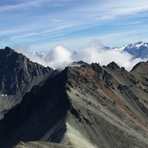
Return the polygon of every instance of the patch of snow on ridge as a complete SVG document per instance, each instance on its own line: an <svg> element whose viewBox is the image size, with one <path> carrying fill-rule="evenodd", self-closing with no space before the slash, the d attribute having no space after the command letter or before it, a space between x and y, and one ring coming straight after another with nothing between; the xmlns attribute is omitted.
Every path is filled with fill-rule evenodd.
<svg viewBox="0 0 148 148"><path fill-rule="evenodd" d="M0 97L7 97L7 94L0 94Z"/></svg>
<svg viewBox="0 0 148 148"><path fill-rule="evenodd" d="M121 47L113 48L115 51L123 51L124 50L126 46Z"/></svg>
<svg viewBox="0 0 148 148"><path fill-rule="evenodd" d="M143 45L145 44L142 42L138 42L135 46L138 48Z"/></svg>

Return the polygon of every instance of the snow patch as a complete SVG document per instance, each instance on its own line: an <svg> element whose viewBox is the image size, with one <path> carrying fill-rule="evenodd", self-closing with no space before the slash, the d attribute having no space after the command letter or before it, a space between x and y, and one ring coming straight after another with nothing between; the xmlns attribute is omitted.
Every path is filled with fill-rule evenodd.
<svg viewBox="0 0 148 148"><path fill-rule="evenodd" d="M0 97L7 97L7 94L0 94Z"/></svg>
<svg viewBox="0 0 148 148"><path fill-rule="evenodd" d="M126 46L121 47L113 48L115 51L123 51L124 50Z"/></svg>
<svg viewBox="0 0 148 148"><path fill-rule="evenodd" d="M138 48L143 45L145 44L142 42L141 43L134 45Z"/></svg>

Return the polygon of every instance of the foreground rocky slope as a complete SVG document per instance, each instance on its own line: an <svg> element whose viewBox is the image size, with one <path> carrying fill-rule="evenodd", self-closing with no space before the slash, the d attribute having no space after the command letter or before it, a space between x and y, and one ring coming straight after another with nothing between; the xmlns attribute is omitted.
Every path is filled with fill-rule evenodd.
<svg viewBox="0 0 148 148"><path fill-rule="evenodd" d="M36 63L34 63L32 62L23 55L21 54L19 54L10 48L8 47L4 48L6 49L0 49L0 118L2 117L4 113L8 111L9 109L15 105L20 102L25 93L31 90L32 86L33 86L42 82L52 75L53 71L50 67L46 68Z"/></svg>
<svg viewBox="0 0 148 148"><path fill-rule="evenodd" d="M86 64L79 67L68 67L59 74L52 78L49 78L43 86L34 86L31 91L25 95L21 103L14 107L7 113L2 121L0 121L0 147L5 148L13 147L18 148L52 147L56 148L60 147L79 148L114 148L140 148L138 147L144 148L148 147L148 90L148 62L140 63L134 67L131 72L127 72L124 68L120 68L116 63L113 62L108 65L101 67L100 65L95 63L90 65ZM16 144L21 141L24 141L17 145ZM57 145L50 142L58 143Z"/></svg>

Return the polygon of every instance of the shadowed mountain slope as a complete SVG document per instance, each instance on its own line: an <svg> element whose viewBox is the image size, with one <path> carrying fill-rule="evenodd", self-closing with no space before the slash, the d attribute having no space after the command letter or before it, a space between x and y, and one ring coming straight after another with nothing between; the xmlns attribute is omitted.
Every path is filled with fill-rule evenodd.
<svg viewBox="0 0 148 148"><path fill-rule="evenodd" d="M1 116L8 110L15 105L20 102L22 98L25 93L31 90L32 86L36 85L42 82L52 75L53 75L53 69L52 69L48 67L46 68L41 65L32 62L27 58L23 55L16 52L10 48L8 47L4 48L6 49L1 49L0 52L0 113Z"/></svg>
<svg viewBox="0 0 148 148"><path fill-rule="evenodd" d="M48 79L43 86L34 86L31 91L25 95L21 103L10 110L0 122L0 147L5 148L11 147L17 144L18 142L23 141L16 146L16 148L27 147L25 148L38 146L43 147L49 144L56 148L56 147L87 148L99 148L97 147L106 148L132 148L139 147L143 148L148 147L148 118L147 120L148 112L148 91L147 82L139 76L135 70L128 72L123 68L121 68L115 63L113 62L108 65L102 67L96 63L90 64L92 65L85 64L78 67L68 67L56 76ZM145 69L140 75L144 74L148 69ZM52 145L51 141L59 144ZM147 62L140 64L144 65L148 63ZM37 141L35 142L27 142L29 141ZM137 69L140 65L137 65Z"/></svg>

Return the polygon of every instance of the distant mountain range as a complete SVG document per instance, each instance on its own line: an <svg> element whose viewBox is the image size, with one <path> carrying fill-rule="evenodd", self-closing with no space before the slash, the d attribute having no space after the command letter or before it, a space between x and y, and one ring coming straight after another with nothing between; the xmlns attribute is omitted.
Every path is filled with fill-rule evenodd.
<svg viewBox="0 0 148 148"><path fill-rule="evenodd" d="M145 43L141 41L138 42L124 46L123 47L113 48L113 49L127 52L134 56L136 58L140 58L145 59L143 58L148 58L148 43Z"/></svg>
<svg viewBox="0 0 148 148"><path fill-rule="evenodd" d="M133 57L133 59L138 58L144 59L148 59L148 43L145 43L141 41L134 43L120 47L112 47L114 48L106 47L101 47L103 51L104 50L116 50L122 52L126 52L132 55ZM48 53L40 52L35 52L32 54L40 58L46 62L48 62L51 58L51 53L49 52L50 53L46 52ZM72 53L74 56L78 56L76 55L79 54L79 50L77 50ZM92 43L94 46L98 46L100 45L95 45L99 42L95 41L96 42ZM80 58L79 60L81 60Z"/></svg>
<svg viewBox="0 0 148 148"><path fill-rule="evenodd" d="M31 62L28 58L21 54L20 54L7 47L0 50L0 110L1 116L4 115L4 118L1 117L0 124L0 148L51 148L116 148L144 148L148 147L148 66L148 62L141 62L134 66L130 72L126 71L124 67L120 67L114 62L112 62L106 66L101 66L97 63L88 64L82 61L78 62L75 62L60 72L52 69L48 67L46 68L36 63Z"/></svg>

